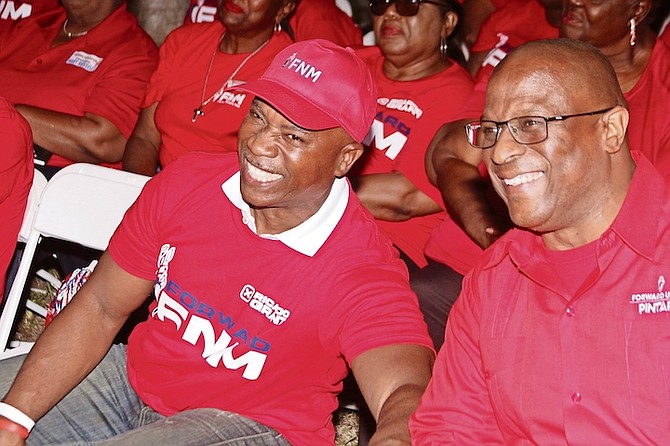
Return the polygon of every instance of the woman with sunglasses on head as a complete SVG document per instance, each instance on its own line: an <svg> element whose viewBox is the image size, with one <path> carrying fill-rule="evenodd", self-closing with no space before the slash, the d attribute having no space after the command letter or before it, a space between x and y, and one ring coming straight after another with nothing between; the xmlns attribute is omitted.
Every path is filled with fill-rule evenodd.
<svg viewBox="0 0 670 446"><path fill-rule="evenodd" d="M161 46L159 66L151 77L138 122L127 144L123 160L123 169L150 176L154 175L159 167L164 167L188 151L228 152L237 150L237 131L253 98L243 92L230 93L230 88L258 77L265 69L280 50L293 43L282 23L294 9L297 0L221 0L218 5L216 21L180 27L172 32Z"/></svg>
<svg viewBox="0 0 670 446"><path fill-rule="evenodd" d="M473 79L454 59L460 46L453 37L459 18L460 5L452 0L372 0L371 5L376 46L359 49L357 54L369 65L377 86L377 115L364 142L368 149L351 177L358 196L401 252L411 272L427 265L423 251L430 232L444 218L445 213L438 190L430 184L424 169L424 158L428 144L439 126L459 109L472 92Z"/></svg>

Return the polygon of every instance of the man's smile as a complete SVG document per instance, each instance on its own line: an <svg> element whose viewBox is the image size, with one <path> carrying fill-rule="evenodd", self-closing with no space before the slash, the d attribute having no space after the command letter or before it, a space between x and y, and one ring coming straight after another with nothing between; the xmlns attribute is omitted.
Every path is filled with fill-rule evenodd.
<svg viewBox="0 0 670 446"><path fill-rule="evenodd" d="M506 186L517 186L535 181L543 177L544 173L539 171L537 172L524 173L508 179L501 179Z"/></svg>
<svg viewBox="0 0 670 446"><path fill-rule="evenodd" d="M248 162L247 163L247 171L250 177L254 180L262 183L266 183L278 180L282 178L282 176L259 168Z"/></svg>

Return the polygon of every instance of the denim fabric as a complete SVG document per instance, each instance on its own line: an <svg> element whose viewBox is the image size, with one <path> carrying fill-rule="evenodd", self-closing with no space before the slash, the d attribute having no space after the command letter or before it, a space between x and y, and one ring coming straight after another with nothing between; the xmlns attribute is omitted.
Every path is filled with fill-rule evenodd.
<svg viewBox="0 0 670 446"><path fill-rule="evenodd" d="M27 442L28 446L43 445L81 446L88 445L115 445L132 446L158 445L162 446L213 445L249 446L256 445L291 445L286 439L274 430L240 415L215 409L198 409L182 412L169 417L162 416L143 403L131 387L127 379L125 345L115 345L89 376L37 422ZM5 395L25 357L20 356L0 361L0 395Z"/></svg>

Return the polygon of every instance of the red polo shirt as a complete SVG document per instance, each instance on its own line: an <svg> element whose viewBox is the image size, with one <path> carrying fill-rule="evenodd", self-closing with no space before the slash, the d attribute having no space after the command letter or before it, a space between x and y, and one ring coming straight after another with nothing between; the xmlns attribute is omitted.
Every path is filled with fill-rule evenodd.
<svg viewBox="0 0 670 446"><path fill-rule="evenodd" d="M127 139L130 135L136 123L147 82L157 63L158 51L150 37L138 26L137 21L127 10L124 4L84 36L75 38L64 44L51 48L51 44L65 21L67 12L62 8L23 20L17 24L0 41L0 93L16 104L24 104L83 117L87 112L101 116L112 122ZM54 154L49 161L49 165L60 166L71 164L69 160Z"/></svg>
<svg viewBox="0 0 670 446"><path fill-rule="evenodd" d="M538 235L514 228L484 253L483 261L464 279L463 290L449 316L445 343L438 356L432 380L410 424L414 445L570 444L614 445L670 444L670 354L670 201L670 190L657 170L640 153L633 153L637 167L626 198L613 224L598 240L574 250L549 252Z"/></svg>

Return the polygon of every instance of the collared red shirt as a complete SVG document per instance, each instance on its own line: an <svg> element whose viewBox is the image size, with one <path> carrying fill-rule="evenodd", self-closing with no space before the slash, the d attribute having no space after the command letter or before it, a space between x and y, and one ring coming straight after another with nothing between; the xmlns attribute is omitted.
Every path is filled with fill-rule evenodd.
<svg viewBox="0 0 670 446"><path fill-rule="evenodd" d="M513 229L486 251L482 262L464 279L463 292L450 313L444 345L437 358L433 379L411 423L414 445L443 444L558 444L623 445L670 444L670 284L670 193L662 177L640 153L633 153L637 167L626 198L615 221L592 246L594 256L578 254L584 261L579 283L566 283L561 270L552 262L538 236L528 231Z"/></svg>
<svg viewBox="0 0 670 446"><path fill-rule="evenodd" d="M67 14L62 7L20 21L0 38L0 94L16 104L23 104L81 117L88 113L99 115L113 123L124 137L128 138L135 126L148 80L158 61L158 51L153 41L139 26L136 19L123 4L98 25L83 35L55 47L51 46L54 39L61 30ZM58 155L53 155L49 161L50 165L63 167L73 162Z"/></svg>

